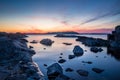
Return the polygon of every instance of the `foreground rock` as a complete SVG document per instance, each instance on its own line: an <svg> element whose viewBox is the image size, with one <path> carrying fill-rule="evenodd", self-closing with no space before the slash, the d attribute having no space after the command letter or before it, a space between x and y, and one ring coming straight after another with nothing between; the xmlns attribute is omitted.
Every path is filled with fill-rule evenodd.
<svg viewBox="0 0 120 80"><path fill-rule="evenodd" d="M53 64L47 68L47 72L48 78L50 80L74 80L70 78L63 74L63 70L61 66L57 63L55 63Z"/></svg>
<svg viewBox="0 0 120 80"><path fill-rule="evenodd" d="M97 68L96 68L92 68L93 71L97 73L101 73L105 70Z"/></svg>
<svg viewBox="0 0 120 80"><path fill-rule="evenodd" d="M76 71L78 72L77 73L82 76L88 76L89 72L85 70L80 69Z"/></svg>
<svg viewBox="0 0 120 80"><path fill-rule="evenodd" d="M103 49L102 48L92 47L90 49L91 51L96 53L99 52L103 51Z"/></svg>
<svg viewBox="0 0 120 80"><path fill-rule="evenodd" d="M73 52L75 56L79 56L83 55L83 50L80 46L76 45L73 50Z"/></svg>
<svg viewBox="0 0 120 80"><path fill-rule="evenodd" d="M42 44L48 46L50 46L55 42L50 39L46 38L47 39L43 39L39 42Z"/></svg>
<svg viewBox="0 0 120 80"><path fill-rule="evenodd" d="M25 40L21 39L22 37L22 35L17 38L16 34L14 34L10 35L10 34L5 33L7 34L3 36L0 37L0 80L44 80L43 75L39 69L37 65L37 64L32 61L32 57L35 53L35 52L27 47L26 42ZM5 36L8 35L9 35L11 36ZM13 38L12 35L14 35ZM24 36L23 37L24 39Z"/></svg>

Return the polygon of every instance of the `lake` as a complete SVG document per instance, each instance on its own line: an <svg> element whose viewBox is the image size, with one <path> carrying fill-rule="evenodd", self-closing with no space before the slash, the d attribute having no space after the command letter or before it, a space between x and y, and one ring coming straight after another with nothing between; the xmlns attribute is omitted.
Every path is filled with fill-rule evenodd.
<svg viewBox="0 0 120 80"><path fill-rule="evenodd" d="M62 58L68 60L64 63L60 64L62 67L64 71L64 74L76 80L120 80L120 60L113 55L107 53L107 49L106 47L102 47L103 51L101 52L95 53L90 51L90 47L88 47L84 45L80 42L75 41L76 38L63 38L53 37L56 35L27 35L30 36L26 38L29 42L33 40L35 40L39 41L45 38L49 38L54 41L56 41L51 45L53 46L45 46L39 43L36 44L28 43L28 47L30 45L34 47L33 50L37 51L35 52L37 53L33 56L33 60L39 65L40 69L43 73L45 75L45 79L47 80L46 71L47 73L47 67L44 66L44 64L47 64L48 66L54 63L59 62L57 61L61 59L59 57L61 56ZM84 54L82 56L74 58L69 60L68 57L68 55L73 54L73 49L75 45L79 45L84 50ZM78 70L78 69L82 69L88 71L89 73L89 75L87 77L81 76L75 71ZM93 37L98 38L107 39L107 35L81 35L84 36ZM103 72L99 74L92 71L92 68L97 68L104 69L104 72ZM72 68L74 71L72 72L66 72L65 69L67 68ZM82 61L91 61L92 63L93 64L82 63ZM72 43L72 45L66 45L62 43L65 42ZM60 53L63 53L63 55L60 55ZM45 48L47 49L44 49ZM85 51L86 50L88 51Z"/></svg>

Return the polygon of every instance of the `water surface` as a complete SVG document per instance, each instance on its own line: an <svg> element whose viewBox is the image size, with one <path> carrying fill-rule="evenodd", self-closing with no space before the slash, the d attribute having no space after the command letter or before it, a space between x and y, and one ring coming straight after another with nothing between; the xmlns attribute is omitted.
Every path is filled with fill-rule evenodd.
<svg viewBox="0 0 120 80"><path fill-rule="evenodd" d="M58 38L53 36L55 35L28 35L27 39L29 42L33 40L35 40L40 41L40 40L45 38L49 38L55 41L52 45L53 46L45 46L39 43L35 44L28 43L28 47L30 45L34 47L33 49L37 52L36 53L33 57L33 59L39 66L41 70L45 76L46 80L47 80L46 72L47 70L45 66L43 64L51 65L52 64L56 62L58 62L60 56L64 59L68 60L64 63L59 65L63 66L64 74L76 80L120 80L120 65L120 61L118 60L113 56L107 54L107 48L105 47L101 47L105 50L104 51L96 53L94 53L90 51L90 47L85 46L80 42L75 41L76 38ZM84 49L82 50L87 50L87 52L84 51L84 54L82 56L78 57L75 58L70 60L68 59L68 55L73 54L73 52L72 51L75 45L78 45ZM81 76L75 71L79 69L87 70L89 73L88 77ZM99 38L107 39L107 36L105 35L81 35L84 36ZM94 68L100 68L105 70L105 71L99 74L96 73L92 71L92 68L96 67ZM65 72L66 67L67 68L71 68L75 70L72 72ZM91 64L81 63L83 62L81 61L89 61L94 62ZM73 44L68 46L61 43L66 42L72 43ZM60 53L63 53L63 55L60 55ZM44 49L45 48L47 49ZM97 56L99 57L96 57Z"/></svg>

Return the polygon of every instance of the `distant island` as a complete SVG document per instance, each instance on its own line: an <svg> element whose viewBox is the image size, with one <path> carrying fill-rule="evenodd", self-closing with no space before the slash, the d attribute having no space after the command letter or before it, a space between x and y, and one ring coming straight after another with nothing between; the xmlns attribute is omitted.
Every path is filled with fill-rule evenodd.
<svg viewBox="0 0 120 80"><path fill-rule="evenodd" d="M84 34L89 35L106 35L110 33L80 33L72 31L66 31L64 32L53 32L41 33L24 33L27 35L37 35L50 34L75 34L86 35Z"/></svg>

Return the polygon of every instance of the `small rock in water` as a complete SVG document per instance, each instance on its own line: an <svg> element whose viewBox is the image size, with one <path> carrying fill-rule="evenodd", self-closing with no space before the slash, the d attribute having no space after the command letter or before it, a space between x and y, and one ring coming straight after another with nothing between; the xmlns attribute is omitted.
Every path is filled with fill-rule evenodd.
<svg viewBox="0 0 120 80"><path fill-rule="evenodd" d="M63 53L60 53L60 55L63 55Z"/></svg>
<svg viewBox="0 0 120 80"><path fill-rule="evenodd" d="M47 66L47 64L44 64L44 66Z"/></svg>
<svg viewBox="0 0 120 80"><path fill-rule="evenodd" d="M29 46L30 49L34 48L32 47L34 46Z"/></svg>
<svg viewBox="0 0 120 80"><path fill-rule="evenodd" d="M42 48L45 50L46 50L46 48Z"/></svg>
<svg viewBox="0 0 120 80"><path fill-rule="evenodd" d="M75 55L69 55L68 58L71 59L75 58Z"/></svg>
<svg viewBox="0 0 120 80"><path fill-rule="evenodd" d="M101 73L105 70L97 68L96 68L92 68L93 71L97 73Z"/></svg>
<svg viewBox="0 0 120 80"><path fill-rule="evenodd" d="M88 71L79 69L78 71L77 69L77 73L82 76L88 76L89 72Z"/></svg>
<svg viewBox="0 0 120 80"><path fill-rule="evenodd" d="M61 56L58 58L63 58Z"/></svg>
<svg viewBox="0 0 120 80"><path fill-rule="evenodd" d="M82 61L82 63L86 63L91 64L93 63L90 61Z"/></svg>
<svg viewBox="0 0 120 80"><path fill-rule="evenodd" d="M74 69L68 68L64 71L68 72L72 72L73 70Z"/></svg>
<svg viewBox="0 0 120 80"><path fill-rule="evenodd" d="M62 63L66 62L66 60L65 59L61 59L57 62Z"/></svg>

